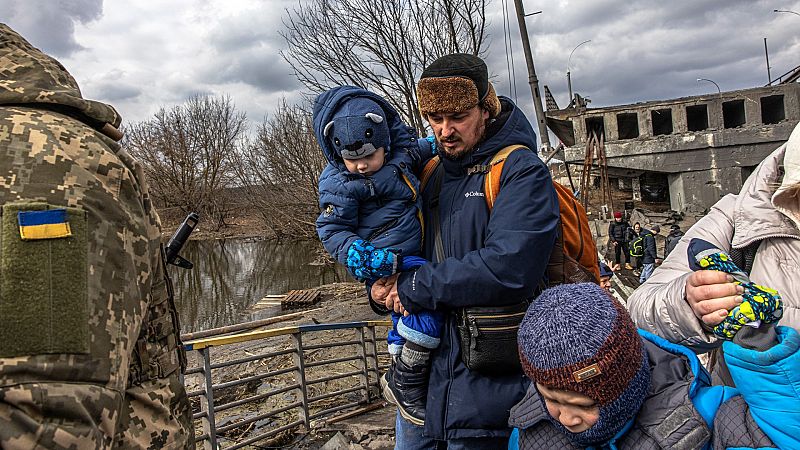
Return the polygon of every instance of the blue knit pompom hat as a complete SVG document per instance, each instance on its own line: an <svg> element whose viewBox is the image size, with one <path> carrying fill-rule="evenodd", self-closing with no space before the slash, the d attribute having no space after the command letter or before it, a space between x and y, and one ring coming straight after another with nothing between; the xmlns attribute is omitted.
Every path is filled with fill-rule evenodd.
<svg viewBox="0 0 800 450"><path fill-rule="evenodd" d="M518 336L519 352L523 370L532 381L553 389L574 391L594 400L600 411L598 423L582 433L571 433L552 417L551 422L577 444L584 446L605 443L621 430L626 423L636 416L647 394L650 383L650 366L638 332L625 308L597 285L592 283L563 284L546 290L530 305L519 329Z"/></svg>

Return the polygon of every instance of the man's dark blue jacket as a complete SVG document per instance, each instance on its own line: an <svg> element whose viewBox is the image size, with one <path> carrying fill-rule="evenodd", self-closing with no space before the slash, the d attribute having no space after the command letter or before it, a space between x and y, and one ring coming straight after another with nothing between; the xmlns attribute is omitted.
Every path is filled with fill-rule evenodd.
<svg viewBox="0 0 800 450"><path fill-rule="evenodd" d="M425 435L438 439L509 435L508 420L510 408L523 397L529 383L521 373L500 377L488 377L469 371L461 361L461 351L457 335L455 310L462 307L513 304L532 296L544 273L556 236L559 214L559 205L548 169L533 151L518 150L512 153L504 164L499 193L490 216L483 192L484 174L467 175L467 169L477 164L487 164L495 153L507 145L522 144L534 150L537 146L535 133L525 116L509 99L501 97L502 111L498 118L487 127L485 140L470 154L460 161L442 160L444 172L439 200L440 224L446 259L424 265L415 271L402 273L397 284L402 305L411 313L426 309L446 312L441 345L433 352L426 413ZM423 195L425 230L424 256L433 262L432 192L436 189L427 188Z"/></svg>

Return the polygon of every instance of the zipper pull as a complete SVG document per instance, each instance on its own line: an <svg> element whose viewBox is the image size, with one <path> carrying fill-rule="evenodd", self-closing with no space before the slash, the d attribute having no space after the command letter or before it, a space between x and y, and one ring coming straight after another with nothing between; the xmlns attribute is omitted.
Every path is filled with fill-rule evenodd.
<svg viewBox="0 0 800 450"><path fill-rule="evenodd" d="M473 317L469 318L470 324L471 335L470 344L471 350L475 350L477 346L477 339L480 334L477 324L476 319Z"/></svg>
<svg viewBox="0 0 800 450"><path fill-rule="evenodd" d="M370 196L373 197L375 196L375 190L373 181L367 177L366 182L370 192Z"/></svg>

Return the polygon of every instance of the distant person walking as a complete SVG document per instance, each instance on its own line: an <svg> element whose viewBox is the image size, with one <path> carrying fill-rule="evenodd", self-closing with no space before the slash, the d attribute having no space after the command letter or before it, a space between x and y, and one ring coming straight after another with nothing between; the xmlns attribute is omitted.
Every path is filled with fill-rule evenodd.
<svg viewBox="0 0 800 450"><path fill-rule="evenodd" d="M615 265L614 269L619 270L621 263L621 256L624 256L624 264L626 269L630 270L634 269L630 264L629 248L627 238L629 233L630 225L628 221L623 218L623 213L617 210L614 214L614 219L609 225L608 234L611 242L614 248L614 253L615 257L614 261Z"/></svg>
<svg viewBox="0 0 800 450"><path fill-rule="evenodd" d="M684 234L679 225L673 224L669 233L666 239L665 245L665 249L664 258L666 259L670 253L677 245L680 240Z"/></svg>
<svg viewBox="0 0 800 450"><path fill-rule="evenodd" d="M642 269L639 279L640 283L644 283L652 274L655 269L655 265L659 261L656 248L656 243L654 235L660 233L660 226L656 224L652 226L650 230L641 228L640 237L643 241L644 253L642 257Z"/></svg>
<svg viewBox="0 0 800 450"><path fill-rule="evenodd" d="M644 241L639 239L642 228L639 222L636 222L629 231L627 239L629 249L629 253L632 258L634 258L634 273L638 276L642 269L642 258L644 255Z"/></svg>

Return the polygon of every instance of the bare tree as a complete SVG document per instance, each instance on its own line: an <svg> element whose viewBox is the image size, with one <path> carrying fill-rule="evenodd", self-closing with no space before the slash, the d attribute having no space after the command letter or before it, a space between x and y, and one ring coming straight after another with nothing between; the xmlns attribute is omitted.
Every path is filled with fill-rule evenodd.
<svg viewBox="0 0 800 450"><path fill-rule="evenodd" d="M232 206L226 199L226 188L230 187L234 178L233 164L236 151L241 144L246 128L245 114L237 111L230 97L197 96L191 98L182 105L167 109L161 108L152 119L130 125L122 145L142 162L151 186L151 193L158 204L164 208L176 207L185 213L189 211L199 211L219 229L223 226Z"/></svg>
<svg viewBox="0 0 800 450"><path fill-rule="evenodd" d="M300 6L289 12L283 36L290 47L281 55L293 68L298 79L315 93L336 85L349 84L371 89L387 98L408 122L424 134L424 124L417 107L415 81L425 66L440 56L456 52L481 54L486 36L486 6L489 0L318 0Z"/></svg>
<svg viewBox="0 0 800 450"><path fill-rule="evenodd" d="M238 154L237 172L238 178L249 204L253 206L270 229L279 237L290 236L294 238L316 238L315 220L319 213L318 198L318 177L327 163L313 132L310 114L298 106L291 106L284 100L271 117L267 118L258 128L255 140Z"/></svg>

